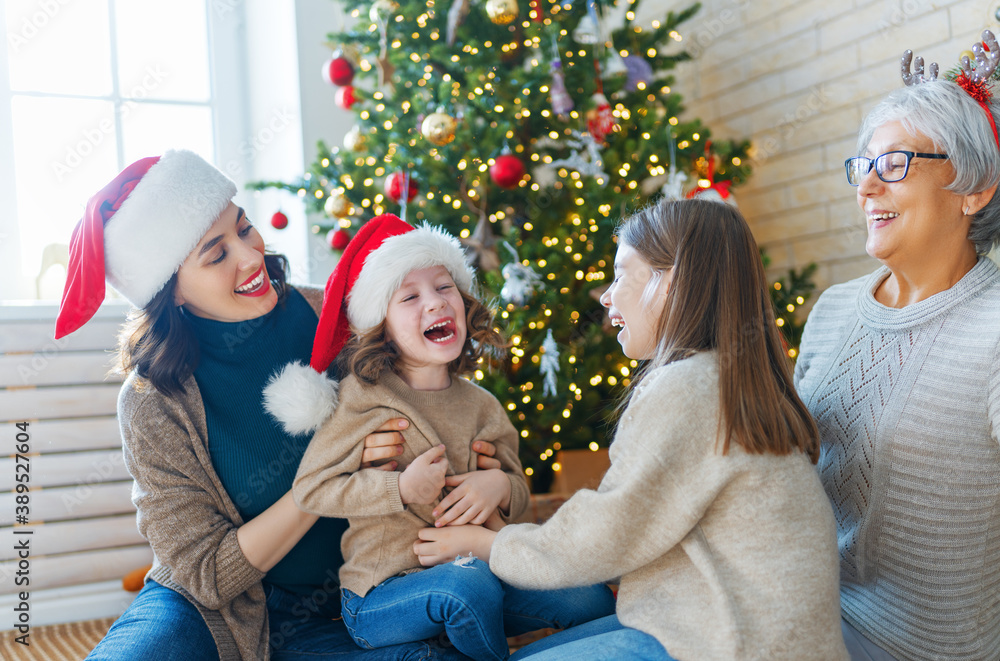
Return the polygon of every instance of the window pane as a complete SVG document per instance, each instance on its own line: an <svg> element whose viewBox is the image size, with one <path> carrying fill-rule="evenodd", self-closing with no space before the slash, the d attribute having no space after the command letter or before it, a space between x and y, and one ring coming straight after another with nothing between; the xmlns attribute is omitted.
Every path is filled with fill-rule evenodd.
<svg viewBox="0 0 1000 661"><path fill-rule="evenodd" d="M22 252L22 265L25 275L33 279L40 265L42 249L49 243L69 244L72 229L83 213L88 199L118 173L112 103L106 101L25 97L15 96L12 102L16 170L17 210Z"/></svg>
<svg viewBox="0 0 1000 661"><path fill-rule="evenodd" d="M211 109L204 106L184 106L148 103L134 103L123 108L123 141L125 162L130 163L143 157L162 154L168 148L184 148L197 152L209 161L214 160L214 148Z"/></svg>
<svg viewBox="0 0 1000 661"><path fill-rule="evenodd" d="M8 49L11 87L15 92L20 90L96 96L108 96L112 90L108 9L106 0L76 0L70 2L27 0L6 0L4 4L8 29Z"/></svg>
<svg viewBox="0 0 1000 661"><path fill-rule="evenodd" d="M130 0L116 2L115 6L118 37L119 89L124 98L147 98L206 102L210 96L209 66L205 4L203 0L173 0L169 2L140 2Z"/></svg>

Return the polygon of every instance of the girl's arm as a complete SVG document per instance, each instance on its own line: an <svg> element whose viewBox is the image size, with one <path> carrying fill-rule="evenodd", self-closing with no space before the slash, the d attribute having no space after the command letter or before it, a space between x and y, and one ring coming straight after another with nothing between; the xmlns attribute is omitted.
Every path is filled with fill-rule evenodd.
<svg viewBox="0 0 1000 661"><path fill-rule="evenodd" d="M717 379L703 380L691 372L706 367L689 359L651 374L624 414L611 449L612 464L597 490L580 490L542 526L527 524L506 526L490 540L491 531L477 532L462 528L426 529L419 534L423 541L414 546L423 564L470 551L484 556L483 544L491 541L490 564L496 576L520 588L548 589L590 584L612 580L652 562L681 542L697 525L731 478L730 467L735 463L715 453L718 418Z"/></svg>
<svg viewBox="0 0 1000 661"><path fill-rule="evenodd" d="M374 516L403 511L403 504L399 491L399 472L362 468L364 444L356 440L359 429L369 429L386 423L387 410L377 409L359 413L351 413L343 401L337 411L314 435L301 461L292 488L295 503L305 512L327 517Z"/></svg>
<svg viewBox="0 0 1000 661"><path fill-rule="evenodd" d="M267 572L275 565L295 546L318 519L317 515L304 512L295 505L291 490L269 508L240 527L237 532L237 539L246 558L254 567L263 572ZM405 418L389 420L374 432L366 436L362 457L363 465L387 457L395 456L402 452L402 447L395 445L396 439L401 439L398 430L405 429L409 423ZM377 468L381 470L390 471L395 469L396 462L392 461Z"/></svg>

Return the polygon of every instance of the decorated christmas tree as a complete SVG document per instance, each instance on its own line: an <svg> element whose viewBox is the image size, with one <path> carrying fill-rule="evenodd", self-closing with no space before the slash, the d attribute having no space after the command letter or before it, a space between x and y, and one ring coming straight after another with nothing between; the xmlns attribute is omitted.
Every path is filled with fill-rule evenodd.
<svg viewBox="0 0 1000 661"><path fill-rule="evenodd" d="M328 36L335 51L323 68L329 83L339 86L337 102L356 111L357 121L340 148L319 143L317 160L299 182L259 182L300 195L320 217L313 230L325 233L332 249L341 250L360 225L383 211L395 213L412 223L438 224L461 238L478 269L483 297L495 305L497 322L512 343L507 356L472 376L501 400L521 434L521 459L536 491L545 489L551 479L555 453L561 449L597 449L609 443L608 413L639 364L624 357L598 298L613 278L614 229L621 218L662 196L677 198L701 194L735 204L730 190L748 177L747 142L715 141L698 119L686 118L669 70L688 57L683 48L682 24L700 9L698 4L643 26L634 21L641 0L451 0L450 4L436 0L344 0L355 22L349 30ZM798 298L801 293L786 285L782 295Z"/></svg>

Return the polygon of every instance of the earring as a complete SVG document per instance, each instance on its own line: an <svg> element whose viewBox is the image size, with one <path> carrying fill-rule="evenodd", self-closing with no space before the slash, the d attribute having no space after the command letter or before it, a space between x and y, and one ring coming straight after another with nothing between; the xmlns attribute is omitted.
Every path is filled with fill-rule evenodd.
<svg viewBox="0 0 1000 661"><path fill-rule="evenodd" d="M969 207L965 207L963 210L963 214L967 216L969 215Z"/></svg>

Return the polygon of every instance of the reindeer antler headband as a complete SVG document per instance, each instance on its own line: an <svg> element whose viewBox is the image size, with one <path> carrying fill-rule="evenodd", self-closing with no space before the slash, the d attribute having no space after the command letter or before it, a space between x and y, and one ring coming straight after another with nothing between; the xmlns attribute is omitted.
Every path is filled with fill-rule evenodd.
<svg viewBox="0 0 1000 661"><path fill-rule="evenodd" d="M967 55L962 56L960 66L961 72L954 76L954 82L964 89L984 110L991 126L997 145L1000 150L1000 137L993 115L987 104L993 95L988 83L1000 63L1000 43L991 31L985 29L982 35L982 43L978 42L971 47L975 60L974 67ZM914 61L912 50L906 49L901 59L901 76L905 85L909 86L936 80L938 75L938 64L932 62L928 67L928 71L925 75L923 58L917 56ZM910 73L911 60L914 66L913 73Z"/></svg>

